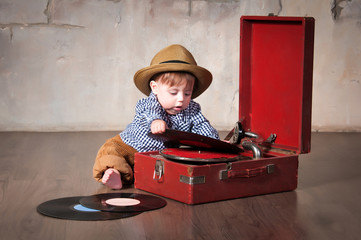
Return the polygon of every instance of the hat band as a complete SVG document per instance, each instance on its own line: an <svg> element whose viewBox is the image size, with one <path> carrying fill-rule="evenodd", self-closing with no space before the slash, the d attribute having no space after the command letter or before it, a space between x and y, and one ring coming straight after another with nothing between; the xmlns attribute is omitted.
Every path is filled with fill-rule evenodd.
<svg viewBox="0 0 361 240"><path fill-rule="evenodd" d="M158 64L172 63L179 63L186 64L190 64L190 63L179 60L168 60L170 61L165 61Z"/></svg>

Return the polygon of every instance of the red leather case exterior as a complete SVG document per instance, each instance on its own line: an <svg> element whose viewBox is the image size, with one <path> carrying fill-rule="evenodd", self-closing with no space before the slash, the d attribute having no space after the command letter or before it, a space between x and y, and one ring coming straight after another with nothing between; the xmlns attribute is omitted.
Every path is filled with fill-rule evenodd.
<svg viewBox="0 0 361 240"><path fill-rule="evenodd" d="M298 155L282 156L269 156L265 159L240 161L231 163L232 169L227 171L229 165L225 163L202 165L192 165L175 162L165 159L156 152L149 152L145 153L137 153L135 160L135 187L142 190L189 204L196 204L257 195L279 192L294 190L297 186ZM154 179L154 173L157 160L163 163L163 173L161 179ZM268 173L263 170L273 165L273 173Z"/></svg>
<svg viewBox="0 0 361 240"><path fill-rule="evenodd" d="M135 187L156 194L189 204L195 204L293 190L297 188L298 174L298 154L310 152L313 57L314 19L307 17L277 17L245 16L241 19L240 54L240 78L239 117L245 130L257 133L265 140L272 133L278 134L274 147L280 151L268 150L261 159L201 165L192 165L168 160L164 158L157 152L137 153L135 157ZM157 166L161 166L162 172L159 178Z"/></svg>

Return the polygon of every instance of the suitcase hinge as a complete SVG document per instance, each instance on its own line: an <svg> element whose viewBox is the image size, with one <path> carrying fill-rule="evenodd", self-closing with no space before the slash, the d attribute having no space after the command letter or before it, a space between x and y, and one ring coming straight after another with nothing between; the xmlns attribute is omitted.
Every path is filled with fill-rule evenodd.
<svg viewBox="0 0 361 240"><path fill-rule="evenodd" d="M181 175L180 176L180 182L185 183L190 185L199 184L204 184L205 182L205 176L198 176L192 177Z"/></svg>
<svg viewBox="0 0 361 240"><path fill-rule="evenodd" d="M161 181L164 175L164 162L160 160L156 160L154 172L153 176L153 180L155 180L159 182Z"/></svg>

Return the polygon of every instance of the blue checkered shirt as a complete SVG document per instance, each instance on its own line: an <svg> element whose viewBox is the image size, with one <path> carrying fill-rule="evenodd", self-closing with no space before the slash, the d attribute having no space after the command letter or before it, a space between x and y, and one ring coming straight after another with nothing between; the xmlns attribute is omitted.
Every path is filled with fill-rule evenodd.
<svg viewBox="0 0 361 240"><path fill-rule="evenodd" d="M207 119L202 115L200 105L192 100L190 102L189 106L176 115L169 115L163 108L158 101L155 95L152 92L149 96L138 101L136 107L136 114L132 123L128 125L124 131L119 134L124 143L128 144L139 152L143 152L160 150L165 148L164 144L160 139L156 139L149 136L151 124L153 120L158 119L165 121L169 129L191 132L205 136L219 139L219 135L215 128L212 127Z"/></svg>

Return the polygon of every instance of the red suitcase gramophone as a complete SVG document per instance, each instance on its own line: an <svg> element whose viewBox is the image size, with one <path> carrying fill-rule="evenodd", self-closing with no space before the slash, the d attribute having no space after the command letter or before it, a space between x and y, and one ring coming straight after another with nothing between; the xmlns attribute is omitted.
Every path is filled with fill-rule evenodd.
<svg viewBox="0 0 361 240"><path fill-rule="evenodd" d="M160 151L141 153L136 153L134 166L135 178L135 188L143 190L189 204L195 204L270 193L294 190L297 186L298 160L298 154L310 152L313 57L314 29L314 19L310 17L278 17L242 16L241 21L240 55L239 110L239 121L227 138L231 143L221 141L193 134L170 130L161 136L172 144L179 144L193 147L170 148Z"/></svg>

